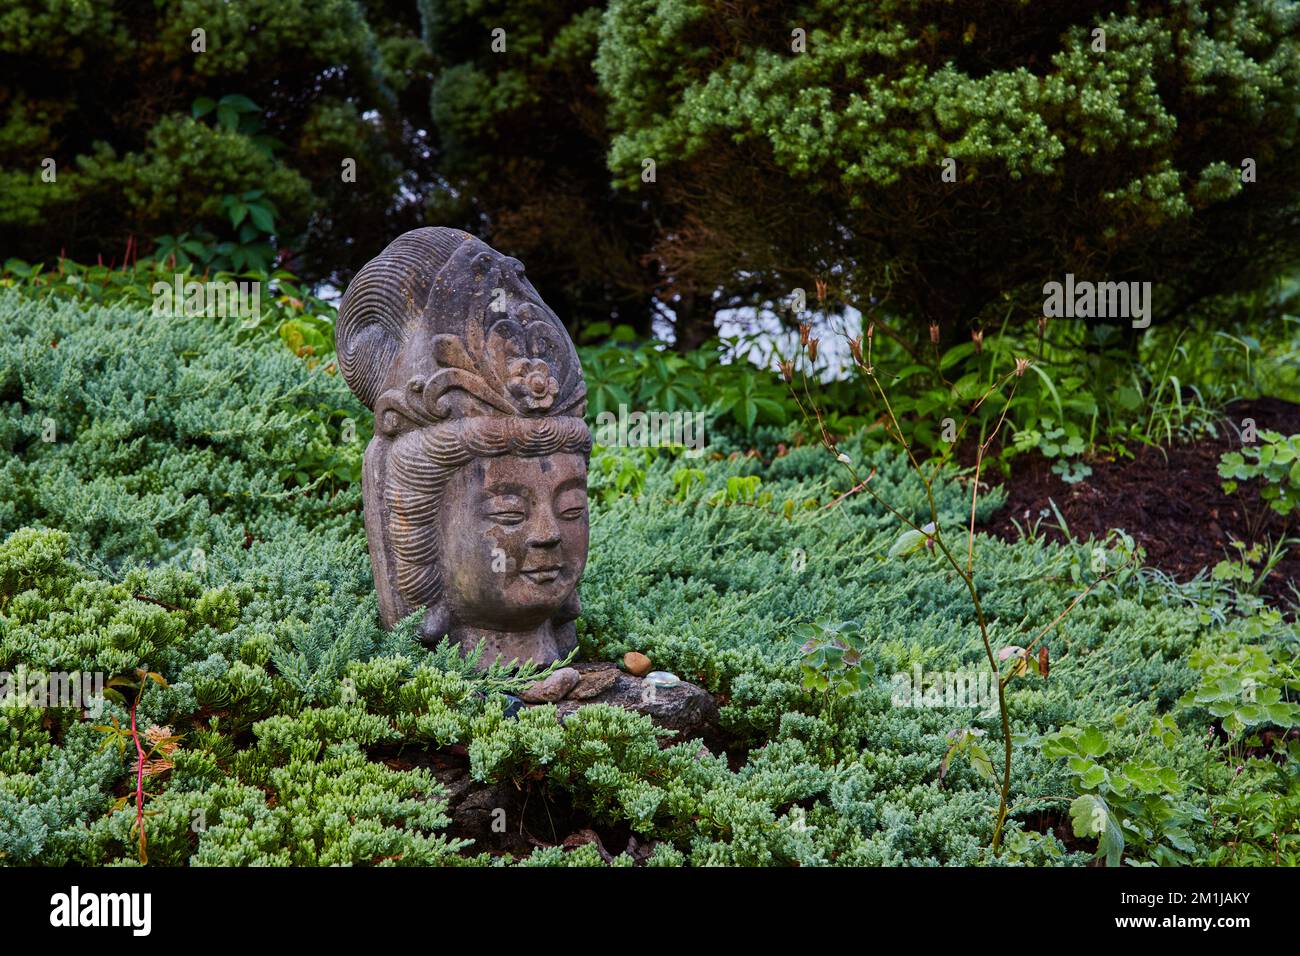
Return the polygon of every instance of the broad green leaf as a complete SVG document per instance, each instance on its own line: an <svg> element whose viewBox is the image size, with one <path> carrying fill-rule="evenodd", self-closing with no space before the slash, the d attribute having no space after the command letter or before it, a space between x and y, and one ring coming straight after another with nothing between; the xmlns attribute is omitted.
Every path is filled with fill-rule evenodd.
<svg viewBox="0 0 1300 956"><path fill-rule="evenodd" d="M887 554L891 557L896 557L913 553L923 547L927 539L926 535L915 529L907 529L901 533Z"/></svg>
<svg viewBox="0 0 1300 956"><path fill-rule="evenodd" d="M1079 738L1080 751L1086 756L1101 757L1109 751L1109 745L1101 731L1093 727L1089 727L1084 729Z"/></svg>
<svg viewBox="0 0 1300 956"><path fill-rule="evenodd" d="M992 783L996 783L997 779L993 763L986 751L977 743L972 742L969 747L968 758L973 769L979 776Z"/></svg>
<svg viewBox="0 0 1300 956"><path fill-rule="evenodd" d="M254 225L260 230L265 233L273 233L275 228L273 216L268 207L262 204L254 204L247 207L249 215Z"/></svg>

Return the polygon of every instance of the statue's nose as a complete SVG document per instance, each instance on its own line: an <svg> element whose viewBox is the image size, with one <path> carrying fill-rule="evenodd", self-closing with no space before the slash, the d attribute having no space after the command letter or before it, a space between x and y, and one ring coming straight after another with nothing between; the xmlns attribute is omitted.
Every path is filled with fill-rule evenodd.
<svg viewBox="0 0 1300 956"><path fill-rule="evenodd" d="M527 542L528 546L544 548L554 547L560 543L559 526L554 516L548 509L542 508L537 513L530 527Z"/></svg>

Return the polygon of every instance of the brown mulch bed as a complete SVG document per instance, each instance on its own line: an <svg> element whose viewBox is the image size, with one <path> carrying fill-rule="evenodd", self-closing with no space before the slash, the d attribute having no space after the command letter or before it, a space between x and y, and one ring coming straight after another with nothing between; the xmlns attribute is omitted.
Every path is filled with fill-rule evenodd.
<svg viewBox="0 0 1300 956"><path fill-rule="evenodd" d="M1244 483L1233 495L1224 494L1217 468L1222 453L1238 446L1235 430L1224 424L1218 438L1169 447L1133 446L1134 457L1089 461L1093 474L1075 485L1067 484L1051 471L1051 462L1040 457L1017 459L1006 482L1007 503L983 528L1009 541L1020 538L1012 519L1026 527L1047 508L1039 533L1052 540L1062 540L1048 500L1054 501L1074 538L1103 537L1110 528L1123 528L1146 550L1147 562L1184 581L1237 552L1230 542L1275 542L1298 532L1293 518L1280 516L1259 499L1257 482ZM1300 406L1274 399L1233 402L1226 411L1233 422L1253 417L1259 430L1275 430L1287 435L1300 433ZM1286 556L1262 586L1261 593L1276 605L1285 607L1294 599L1289 582L1300 588L1300 547Z"/></svg>

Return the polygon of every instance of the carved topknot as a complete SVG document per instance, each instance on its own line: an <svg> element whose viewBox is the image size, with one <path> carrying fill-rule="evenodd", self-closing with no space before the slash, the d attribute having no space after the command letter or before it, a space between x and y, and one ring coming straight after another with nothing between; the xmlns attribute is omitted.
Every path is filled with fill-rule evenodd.
<svg viewBox="0 0 1300 956"><path fill-rule="evenodd" d="M461 230L429 227L403 234L360 270L343 297L336 333L339 365L350 388L376 415L376 430L389 435L449 419L476 416L581 416L585 410L585 389L576 352L564 326L526 279L523 265Z"/></svg>

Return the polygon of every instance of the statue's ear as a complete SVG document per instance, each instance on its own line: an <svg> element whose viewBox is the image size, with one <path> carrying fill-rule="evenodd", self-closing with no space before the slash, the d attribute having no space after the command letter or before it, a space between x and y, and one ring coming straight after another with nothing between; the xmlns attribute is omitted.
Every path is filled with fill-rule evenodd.
<svg viewBox="0 0 1300 956"><path fill-rule="evenodd" d="M440 602L428 607L417 629L418 636L423 644L431 649L435 647L448 636L452 625L452 616L450 610L445 603Z"/></svg>

